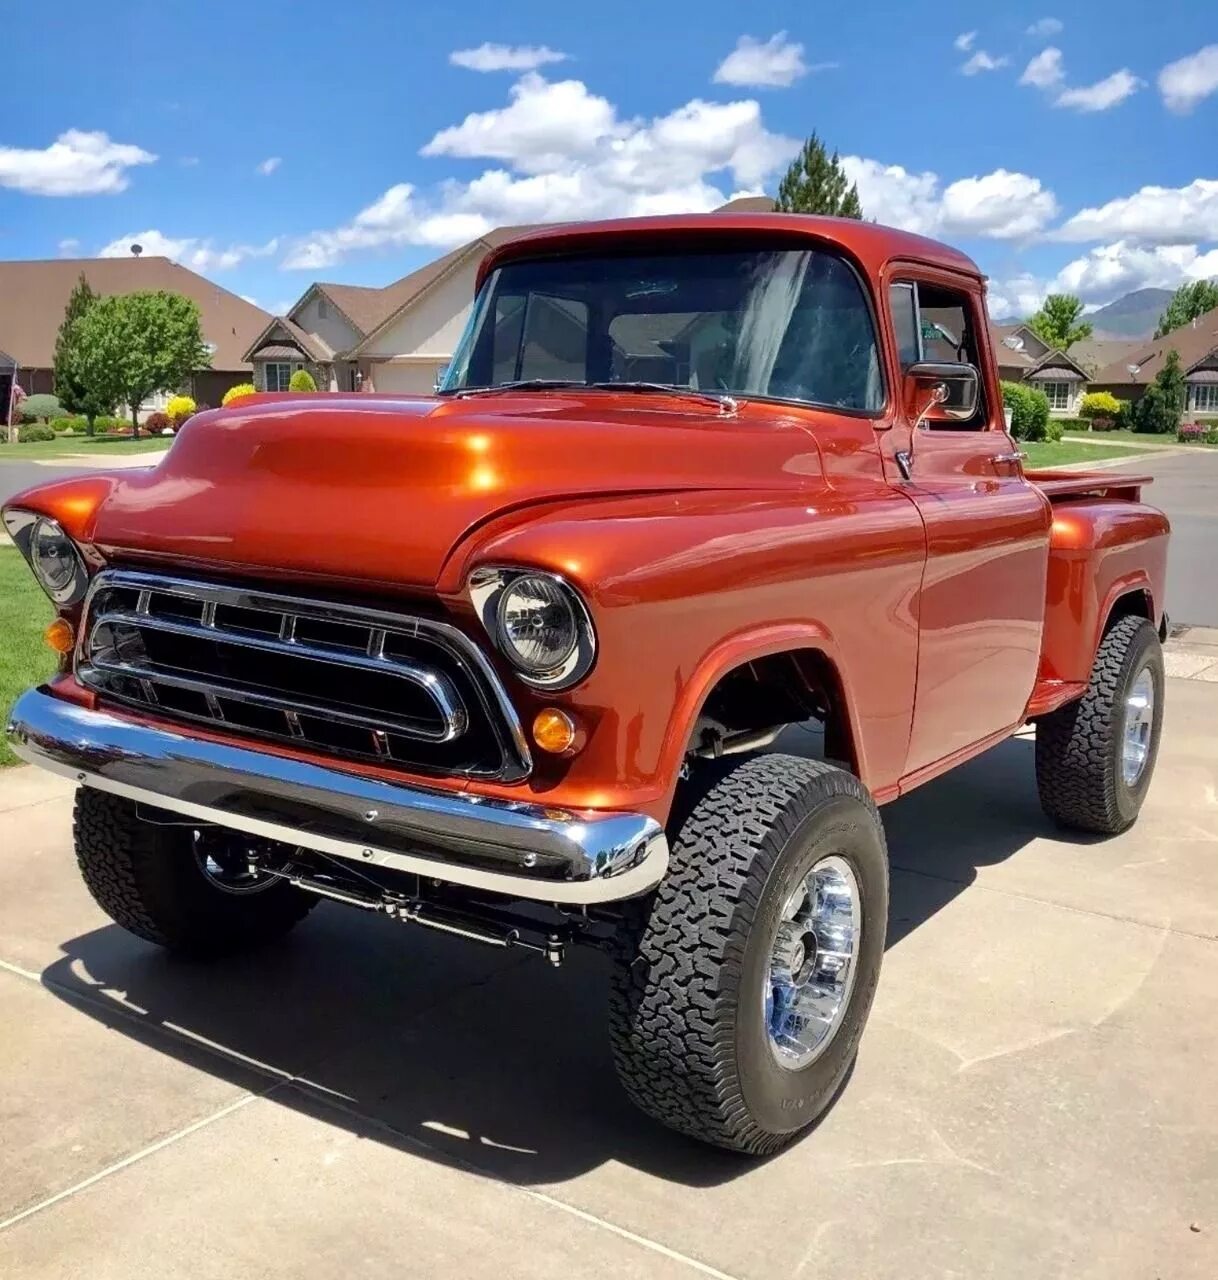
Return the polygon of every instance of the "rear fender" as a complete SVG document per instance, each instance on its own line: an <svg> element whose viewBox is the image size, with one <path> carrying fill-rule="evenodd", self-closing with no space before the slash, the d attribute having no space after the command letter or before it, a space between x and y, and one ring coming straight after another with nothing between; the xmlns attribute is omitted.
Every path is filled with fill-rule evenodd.
<svg viewBox="0 0 1218 1280"><path fill-rule="evenodd" d="M1039 676L1041 682L1087 682L1107 621L1125 598L1140 592L1147 603L1137 605L1158 628L1162 616L1169 524L1165 514L1144 504L1093 497L1054 505L1047 584L1045 629Z"/></svg>

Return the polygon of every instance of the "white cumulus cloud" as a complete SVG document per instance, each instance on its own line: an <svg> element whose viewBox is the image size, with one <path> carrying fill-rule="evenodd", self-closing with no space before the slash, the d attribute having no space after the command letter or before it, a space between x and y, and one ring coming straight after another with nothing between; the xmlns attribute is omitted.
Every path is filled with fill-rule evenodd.
<svg viewBox="0 0 1218 1280"><path fill-rule="evenodd" d="M1162 68L1158 77L1158 86L1167 109L1179 114L1188 114L1203 100L1218 90L1218 44L1211 44Z"/></svg>
<svg viewBox="0 0 1218 1280"><path fill-rule="evenodd" d="M1122 241L1095 247L1086 255L1070 262L1060 270L1052 283L1052 291L1075 293L1086 302L1103 303L1132 290L1150 287L1175 289L1182 284L1218 276L1218 249L1204 250L1196 245L1142 245Z"/></svg>
<svg viewBox="0 0 1218 1280"><path fill-rule="evenodd" d="M1108 110L1124 101L1144 86L1145 82L1124 67L1090 86L1064 89L1055 99L1054 106L1073 109L1083 112L1098 112Z"/></svg>
<svg viewBox="0 0 1218 1280"><path fill-rule="evenodd" d="M514 46L485 42L481 46L453 51L449 56L450 64L479 72L492 72L504 70L524 71L568 60L568 54L544 46Z"/></svg>
<svg viewBox="0 0 1218 1280"><path fill-rule="evenodd" d="M1026 28L1025 35L1035 38L1045 38L1055 36L1063 30L1064 23L1059 19L1054 17L1046 17L1036 21Z"/></svg>
<svg viewBox="0 0 1218 1280"><path fill-rule="evenodd" d="M137 146L115 142L103 131L88 132L69 128L44 149L25 149L0 146L0 185L29 194L48 196L69 196L119 193L129 186L128 170L136 166L153 163L158 157Z"/></svg>
<svg viewBox="0 0 1218 1280"><path fill-rule="evenodd" d="M271 156L260 162L256 167L257 172L261 175L268 176L276 171L282 163L282 158L278 156Z"/></svg>
<svg viewBox="0 0 1218 1280"><path fill-rule="evenodd" d="M1057 213L1057 202L1052 192L1044 188L1040 180L1025 174L999 169L988 174L958 179L945 186L934 172L913 173L900 166L848 155L842 162L848 176L857 184L865 216L902 229L931 236L1021 239L1039 234Z"/></svg>
<svg viewBox="0 0 1218 1280"><path fill-rule="evenodd" d="M210 239L195 237L170 237L155 228L121 236L102 247L95 256L106 258L129 256L132 244L140 244L144 256L164 256L200 272L228 270L251 258L266 257L275 253L280 245L277 237L261 245L235 244L224 247L215 246Z"/></svg>
<svg viewBox="0 0 1218 1280"><path fill-rule="evenodd" d="M1043 89L1056 88L1064 79L1063 56L1060 49L1050 46L1039 53L1030 60L1020 78L1019 83Z"/></svg>
<svg viewBox="0 0 1218 1280"><path fill-rule="evenodd" d="M1054 238L1073 241L1109 239L1135 240L1166 244L1218 240L1218 179L1198 179L1182 187L1145 186L1131 195L1114 199L1100 206L1084 208L1072 216L1054 234Z"/></svg>
<svg viewBox="0 0 1218 1280"><path fill-rule="evenodd" d="M956 50L962 52L968 52L972 47L979 33L976 29L959 34L952 43Z"/></svg>
<svg viewBox="0 0 1218 1280"><path fill-rule="evenodd" d="M470 181L448 180L426 194L407 183L395 184L343 225L306 236L292 246L283 264L287 268L314 269L330 266L356 251L407 245L448 247L471 239L498 225L713 209L727 198L715 175L729 176L732 190L760 188L798 151L798 140L767 131L757 101L711 103L696 99L652 120L621 118L614 105L576 80L551 83L529 72L512 87L506 107L469 115L461 123L437 132L422 153L497 162Z"/></svg>
<svg viewBox="0 0 1218 1280"><path fill-rule="evenodd" d="M61 239L58 243L57 248L60 257L69 258L76 256L80 248L80 240L73 237Z"/></svg>
<svg viewBox="0 0 1218 1280"><path fill-rule="evenodd" d="M993 57L986 50L982 49L973 53L960 68L962 73L966 76L973 76L979 73L996 70L1008 65L1010 60L1005 56Z"/></svg>
<svg viewBox="0 0 1218 1280"><path fill-rule="evenodd" d="M787 33L782 30L764 42L746 34L739 38L735 48L718 66L713 75L714 82L747 87L788 87L810 70L803 57L804 45L788 40Z"/></svg>

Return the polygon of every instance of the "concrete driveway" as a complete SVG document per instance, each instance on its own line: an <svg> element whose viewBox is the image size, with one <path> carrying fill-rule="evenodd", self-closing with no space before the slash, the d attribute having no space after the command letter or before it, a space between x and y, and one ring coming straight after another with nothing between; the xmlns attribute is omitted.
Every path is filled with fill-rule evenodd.
<svg viewBox="0 0 1218 1280"><path fill-rule="evenodd" d="M604 972L592 954L555 973L533 958L478 948L325 904L283 946L209 967L174 961L110 925L83 891L71 859L67 787L27 768L0 774L0 1268L4 1280L381 1276L541 1277L545 1276L915 1277L1215 1277L1218 1262L1218 682L1172 679L1159 771L1140 825L1112 842L1065 839L1042 819L1033 790L1030 739L1017 739L885 810L895 867L888 956L876 1006L850 1086L815 1132L773 1160L749 1163L678 1139L633 1113L615 1083L603 1032Z"/></svg>

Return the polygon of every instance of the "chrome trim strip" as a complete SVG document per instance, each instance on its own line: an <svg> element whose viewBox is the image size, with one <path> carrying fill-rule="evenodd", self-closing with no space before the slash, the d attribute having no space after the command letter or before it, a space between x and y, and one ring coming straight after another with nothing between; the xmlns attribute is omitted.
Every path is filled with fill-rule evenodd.
<svg viewBox="0 0 1218 1280"><path fill-rule="evenodd" d="M493 732L499 737L508 766L502 775L510 780L526 777L532 772L533 761L524 726L495 669L483 651L459 629L444 622L355 605L339 605L299 597L125 569L109 569L95 576L85 601L80 636L90 635L90 613L98 591L114 587L174 593L209 602L338 622L355 622L407 635L418 635L444 648L453 660L463 665L481 697ZM283 639L285 652L297 652L294 621L291 635ZM79 669L84 646L78 645L76 662Z"/></svg>
<svg viewBox="0 0 1218 1280"><path fill-rule="evenodd" d="M209 627L137 612L133 614L122 610L107 610L90 619L85 652L89 655L77 670L83 684L91 684L86 677L91 670L114 671L175 684L167 671L163 677L159 666L128 671L129 664L100 661L95 656L95 634L103 625L118 625L207 640L279 655L290 655L342 668L353 668L402 678L430 694L444 728L438 734L415 726L396 730L406 736L442 743L454 740L467 728L468 716L457 692L442 674L427 671L407 662L327 651L308 645L241 635L214 625ZM316 709L316 711L365 726L405 722L378 714L360 717ZM241 690L218 679L199 683L224 696L231 687L236 700L242 700ZM305 699L284 698L282 702L310 713ZM262 700L261 705L275 705L276 699ZM246 696L245 701L258 702L258 696Z"/></svg>
<svg viewBox="0 0 1218 1280"><path fill-rule="evenodd" d="M589 905L636 897L653 889L667 872L669 843L655 819L635 813L554 809L540 804L386 782L269 753L189 737L165 727L140 724L107 712L91 711L36 689L25 692L13 708L8 731L12 747L23 759L82 784L225 827L367 865L380 866L514 898L569 905ZM487 862L516 866L514 871L487 870ZM387 846L385 835L418 851ZM553 868L563 869L563 879L543 878ZM479 858L481 866L458 859Z"/></svg>

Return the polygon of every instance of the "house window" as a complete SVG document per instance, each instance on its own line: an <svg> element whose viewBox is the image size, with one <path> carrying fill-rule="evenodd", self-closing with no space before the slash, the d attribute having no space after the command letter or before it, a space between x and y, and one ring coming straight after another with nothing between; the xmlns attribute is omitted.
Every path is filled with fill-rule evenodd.
<svg viewBox="0 0 1218 1280"><path fill-rule="evenodd" d="M1210 383L1206 384L1192 384L1189 389L1189 408L1194 411L1201 412L1218 412L1218 383Z"/></svg>
<svg viewBox="0 0 1218 1280"><path fill-rule="evenodd" d="M264 365L265 375L265 390L269 392L285 392L289 390L289 384L293 372L303 367L300 363L278 362L268 362Z"/></svg>
<svg viewBox="0 0 1218 1280"><path fill-rule="evenodd" d="M1068 410L1071 402L1071 386L1069 382L1047 381L1041 381L1033 384L1046 395L1051 410Z"/></svg>

